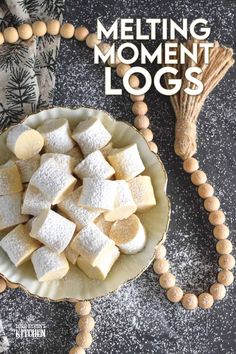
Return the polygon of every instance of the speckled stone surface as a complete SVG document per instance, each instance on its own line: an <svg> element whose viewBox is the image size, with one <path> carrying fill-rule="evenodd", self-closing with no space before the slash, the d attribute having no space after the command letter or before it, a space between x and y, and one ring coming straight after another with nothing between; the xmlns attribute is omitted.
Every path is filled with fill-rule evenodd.
<svg viewBox="0 0 236 354"><path fill-rule="evenodd" d="M215 304L212 310L185 311L180 305L173 305L168 302L158 283L151 266L140 278L111 296L93 302L93 313L96 319L96 325L93 335L94 341L88 353L99 354L150 354L219 354L223 353L232 354L236 352L236 310L235 285L229 287L225 300ZM183 172L180 159L173 153L174 129L174 115L168 98L161 96L153 89L146 95L152 127L161 158L164 163L169 177L168 192L172 205L171 223L166 244L172 271L177 275L178 282L184 289L197 292L207 288L214 281L217 270L217 259L211 226L207 222L207 215L187 175ZM235 127L236 107L235 87L236 71L234 66L205 103L198 125L198 157L201 166L213 184L220 199L231 230L231 240L235 241L235 192L236 152L235 145L236 131ZM62 354L67 353L73 344L77 330L77 317L70 303L50 303L34 299L19 290L9 290L0 296L0 309L5 331L11 343L10 354ZM236 2L228 0L169 0L95 1L91 0L75 2L71 0L66 2L64 19L75 24L85 24L92 30L96 30L96 21L98 17L107 25L117 18L171 17L176 20L186 17L190 20L200 17L207 18L212 29L211 39L217 39L221 43L235 47L235 18ZM131 104L127 95L106 97L104 93L104 66L94 66L92 52L83 45L73 41L62 41L57 73L57 80L54 103L58 105L85 105L107 110L116 118L132 122ZM46 323L46 338L15 338L15 328L21 321L31 323ZM148 43L150 49L155 47L155 43ZM115 79L115 85L121 85L120 81ZM153 74L156 69L154 64L151 70Z"/></svg>

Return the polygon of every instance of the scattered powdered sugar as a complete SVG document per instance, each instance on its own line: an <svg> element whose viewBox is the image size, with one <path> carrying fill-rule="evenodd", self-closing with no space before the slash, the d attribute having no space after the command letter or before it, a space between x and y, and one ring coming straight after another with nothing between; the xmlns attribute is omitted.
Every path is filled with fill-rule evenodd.
<svg viewBox="0 0 236 354"><path fill-rule="evenodd" d="M82 179L86 177L92 177L105 178L103 179L109 178L113 175L114 175L115 171L111 166L106 160L101 152L101 151L98 150L90 154L82 161L77 165L74 171L74 172L78 177Z"/></svg>
<svg viewBox="0 0 236 354"><path fill-rule="evenodd" d="M79 145L84 155L88 155L93 152L102 148L111 140L111 134L108 132L99 119L91 118L78 124L78 125L75 129L72 134L73 138Z"/></svg>

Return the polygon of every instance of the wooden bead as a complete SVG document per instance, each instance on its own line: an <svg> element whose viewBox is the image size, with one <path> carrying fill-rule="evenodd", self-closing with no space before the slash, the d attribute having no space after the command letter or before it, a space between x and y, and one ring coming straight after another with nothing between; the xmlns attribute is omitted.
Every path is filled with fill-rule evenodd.
<svg viewBox="0 0 236 354"><path fill-rule="evenodd" d="M181 288L175 286L170 288L167 291L167 296L168 300L174 303L180 302L183 296L183 292Z"/></svg>
<svg viewBox="0 0 236 354"><path fill-rule="evenodd" d="M69 351L69 354L85 354L85 350L81 347L75 346Z"/></svg>
<svg viewBox="0 0 236 354"><path fill-rule="evenodd" d="M143 136L147 142L151 142L153 139L153 132L148 128L146 129L141 129L140 131Z"/></svg>
<svg viewBox="0 0 236 354"><path fill-rule="evenodd" d="M60 32L60 27L61 25L59 21L55 19L53 19L48 21L46 27L47 25L47 33L51 35L55 35L54 36L59 34Z"/></svg>
<svg viewBox="0 0 236 354"><path fill-rule="evenodd" d="M224 286L228 286L232 284L234 280L234 276L232 272L228 270L222 270L218 273L217 278L218 282L224 285Z"/></svg>
<svg viewBox="0 0 236 354"><path fill-rule="evenodd" d="M75 307L76 313L80 316L84 316L89 315L89 314L91 311L91 305L89 301L82 301L84 302L80 302L76 303Z"/></svg>
<svg viewBox="0 0 236 354"><path fill-rule="evenodd" d="M219 240L216 245L216 250L219 254L223 255L224 254L229 254L231 253L233 248L232 245L231 241L227 239L222 239L224 240Z"/></svg>
<svg viewBox="0 0 236 354"><path fill-rule="evenodd" d="M5 42L12 44L16 42L19 38L19 36L17 30L13 27L9 27L5 28L3 33Z"/></svg>
<svg viewBox="0 0 236 354"><path fill-rule="evenodd" d="M198 296L198 304L200 308L204 309L208 309L212 307L214 302L214 299L212 295L206 292L203 293Z"/></svg>
<svg viewBox="0 0 236 354"><path fill-rule="evenodd" d="M140 102L144 100L145 96L146 95L134 95L130 94L130 98L132 102Z"/></svg>
<svg viewBox="0 0 236 354"><path fill-rule="evenodd" d="M62 24L62 25L60 29L60 34L63 38L67 39L71 39L74 35L74 33L75 29L73 25L69 23L66 23Z"/></svg>
<svg viewBox="0 0 236 354"><path fill-rule="evenodd" d="M207 177L205 173L203 171L199 170L196 171L191 174L191 180L194 185L199 186L207 181Z"/></svg>
<svg viewBox="0 0 236 354"><path fill-rule="evenodd" d="M0 44L1 46L4 42L4 36L2 32L0 32Z"/></svg>
<svg viewBox="0 0 236 354"><path fill-rule="evenodd" d="M158 148L156 144L152 141L148 142L148 143L150 150L156 154L158 152Z"/></svg>
<svg viewBox="0 0 236 354"><path fill-rule="evenodd" d="M129 85L133 88L138 88L140 83L140 82L139 78L135 75L131 75L129 79Z"/></svg>
<svg viewBox="0 0 236 354"><path fill-rule="evenodd" d="M175 286L175 276L172 274L168 272L165 273L160 276L159 282L161 287L165 289L168 289L174 286Z"/></svg>
<svg viewBox="0 0 236 354"><path fill-rule="evenodd" d="M197 160L198 159L196 159L192 157L189 158L183 161L183 167L184 171L188 173L192 173L199 169L199 164Z"/></svg>
<svg viewBox="0 0 236 354"><path fill-rule="evenodd" d="M116 52L115 56L115 60L112 62L111 63L111 58L109 58L107 62L109 66L112 66L110 67L115 68L121 63L119 58Z"/></svg>
<svg viewBox="0 0 236 354"><path fill-rule="evenodd" d="M92 343L92 337L90 333L88 332L81 331L76 337L76 343L78 346L83 348L86 349L90 347Z"/></svg>
<svg viewBox="0 0 236 354"><path fill-rule="evenodd" d="M157 260L155 261L153 266L154 270L155 273L160 275L161 274L168 272L169 268L169 261L167 259L163 258L164 259Z"/></svg>
<svg viewBox="0 0 236 354"><path fill-rule="evenodd" d="M100 50L104 55L108 53L108 52L111 48L110 44L109 43L101 42L98 46Z"/></svg>
<svg viewBox="0 0 236 354"><path fill-rule="evenodd" d="M219 209L220 205L220 202L218 198L214 196L207 198L204 200L204 208L209 212L215 211Z"/></svg>
<svg viewBox="0 0 236 354"><path fill-rule="evenodd" d="M189 293L185 293L187 294L183 295L182 302L182 304L185 309L192 310L197 308L198 306L198 299L196 295Z"/></svg>
<svg viewBox="0 0 236 354"><path fill-rule="evenodd" d="M97 34L95 33L91 33L93 34L89 34L86 39L86 43L89 48L94 49L95 45L97 45L101 43L101 39L100 41L97 37Z"/></svg>
<svg viewBox="0 0 236 354"><path fill-rule="evenodd" d="M161 259L165 258L166 254L166 249L164 245L162 243L160 246L159 244L155 251L155 258L157 259Z"/></svg>
<svg viewBox="0 0 236 354"><path fill-rule="evenodd" d="M225 254L220 256L218 261L219 265L222 269L228 270L232 270L230 269L234 268L235 264L235 258L230 254Z"/></svg>
<svg viewBox="0 0 236 354"><path fill-rule="evenodd" d="M213 297L214 300L220 300L224 298L226 294L226 289L224 285L219 283L214 283L210 288L210 292Z"/></svg>
<svg viewBox="0 0 236 354"><path fill-rule="evenodd" d="M225 221L225 214L220 210L216 210L218 211L214 211L210 212L209 217L209 221L212 225L216 226L217 225L223 224Z"/></svg>
<svg viewBox="0 0 236 354"><path fill-rule="evenodd" d="M214 227L213 232L214 237L219 240L224 239L226 239L229 235L229 228L224 224L220 224L222 225L218 225Z"/></svg>
<svg viewBox="0 0 236 354"><path fill-rule="evenodd" d="M132 106L132 111L135 115L139 115L143 116L147 114L148 108L145 102L134 102Z"/></svg>
<svg viewBox="0 0 236 354"><path fill-rule="evenodd" d="M35 21L32 25L33 34L39 37L41 37L45 35L47 31L47 28L45 22L41 21Z"/></svg>
<svg viewBox="0 0 236 354"><path fill-rule="evenodd" d="M88 315L84 316L83 315L80 319L78 324L81 331L89 332L92 331L95 325L95 322L92 316Z"/></svg>
<svg viewBox="0 0 236 354"><path fill-rule="evenodd" d="M127 71L131 68L131 66L127 64L120 63L120 65L119 63L116 69L116 72L119 77L123 78L123 77Z"/></svg>
<svg viewBox="0 0 236 354"><path fill-rule="evenodd" d="M134 124L137 129L144 129L148 128L148 127L150 123L149 118L147 116L143 115L140 115L136 116L134 120Z"/></svg>
<svg viewBox="0 0 236 354"><path fill-rule="evenodd" d="M29 24L21 24L18 28L18 32L20 39L25 40L27 40L31 38L33 34L32 26Z"/></svg>
<svg viewBox="0 0 236 354"><path fill-rule="evenodd" d="M199 186L198 191L199 196L203 199L205 199L213 196L214 192L214 188L208 183L203 183L203 184Z"/></svg>
<svg viewBox="0 0 236 354"><path fill-rule="evenodd" d="M6 288L7 284L6 286L6 281L2 278L0 278L0 293L4 292Z"/></svg>
<svg viewBox="0 0 236 354"><path fill-rule="evenodd" d="M89 35L89 31L86 27L82 26L77 28L76 28L74 33L74 37L79 41L81 41L81 42L86 40L87 36Z"/></svg>

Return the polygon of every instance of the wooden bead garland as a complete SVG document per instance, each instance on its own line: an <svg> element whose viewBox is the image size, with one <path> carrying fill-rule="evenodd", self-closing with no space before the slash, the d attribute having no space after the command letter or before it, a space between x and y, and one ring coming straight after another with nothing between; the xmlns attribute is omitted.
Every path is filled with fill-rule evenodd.
<svg viewBox="0 0 236 354"><path fill-rule="evenodd" d="M19 37L18 32L14 27L9 27L5 28L3 33L5 42L12 44L13 44L18 41Z"/></svg>
<svg viewBox="0 0 236 354"><path fill-rule="evenodd" d="M47 28L45 22L41 21L35 21L32 25L33 34L36 36L41 37L45 35L47 31Z"/></svg>
<svg viewBox="0 0 236 354"><path fill-rule="evenodd" d="M71 39L74 35L74 33L75 29L73 25L69 23L65 23L61 26L60 30L60 34L63 38L67 39Z"/></svg>
<svg viewBox="0 0 236 354"><path fill-rule="evenodd" d="M87 37L89 34L89 32L87 28L82 26L77 28L76 28L74 33L74 37L79 41L85 41Z"/></svg>
<svg viewBox="0 0 236 354"><path fill-rule="evenodd" d="M23 40L28 40L32 37L33 33L32 26L29 24L21 24L18 28L18 30L19 38Z"/></svg>
<svg viewBox="0 0 236 354"><path fill-rule="evenodd" d="M59 34L60 30L60 22L57 20L54 19L47 22L47 33L51 35L55 35L54 36Z"/></svg>

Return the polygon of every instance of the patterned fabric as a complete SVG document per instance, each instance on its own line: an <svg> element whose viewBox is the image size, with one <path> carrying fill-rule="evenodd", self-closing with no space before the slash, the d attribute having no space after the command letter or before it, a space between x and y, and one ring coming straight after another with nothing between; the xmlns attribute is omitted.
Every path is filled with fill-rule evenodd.
<svg viewBox="0 0 236 354"><path fill-rule="evenodd" d="M18 44L4 44L0 46L0 131L12 124L19 122L24 115L47 107L52 104L55 81L55 67L61 38L48 35L41 38L33 38L26 42L18 41ZM46 21L52 18L56 18L62 21L62 13L64 4L64 0L0 0L0 32L9 25L16 26L24 22L31 23L36 20L41 19ZM0 321L0 353L7 351L9 347L8 339L5 334L1 320Z"/></svg>
<svg viewBox="0 0 236 354"><path fill-rule="evenodd" d="M4 44L0 46L0 131L13 123L17 123L24 115L47 107L52 104L55 81L55 67L59 48L60 40L59 36L54 36L47 35L37 39L34 37L26 42L18 41L18 44ZM12 25L17 27L20 24L25 22L30 23L39 19L47 21L52 18L56 18L62 21L62 13L64 4L64 0L0 0L0 31L3 31L5 27Z"/></svg>

